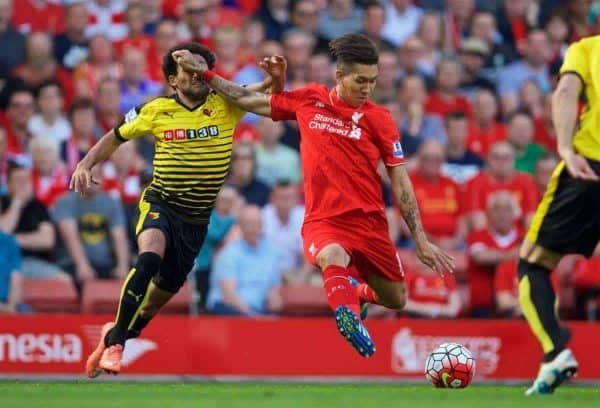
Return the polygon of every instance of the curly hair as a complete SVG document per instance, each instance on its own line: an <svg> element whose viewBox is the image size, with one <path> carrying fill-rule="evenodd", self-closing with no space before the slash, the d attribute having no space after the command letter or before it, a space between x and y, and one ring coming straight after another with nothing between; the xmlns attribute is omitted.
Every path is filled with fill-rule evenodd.
<svg viewBox="0 0 600 408"><path fill-rule="evenodd" d="M338 68L345 70L349 65L354 64L375 65L378 63L379 57L378 51L376 46L370 39L363 35L351 33L333 40L329 43L329 47L332 54L336 57Z"/></svg>
<svg viewBox="0 0 600 408"><path fill-rule="evenodd" d="M180 44L173 47L163 56L162 69L164 77L168 82L169 75L177 75L177 62L173 59L172 54L174 51L181 50L187 50L194 54L200 55L205 59L209 69L213 69L215 62L215 55L207 48L197 43L183 43L185 44Z"/></svg>

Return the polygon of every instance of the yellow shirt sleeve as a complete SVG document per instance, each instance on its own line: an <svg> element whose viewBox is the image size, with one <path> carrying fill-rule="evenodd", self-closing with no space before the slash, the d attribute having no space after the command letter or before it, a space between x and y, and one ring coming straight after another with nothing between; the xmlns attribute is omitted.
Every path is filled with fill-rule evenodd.
<svg viewBox="0 0 600 408"><path fill-rule="evenodd" d="M152 127L153 110L149 104L146 104L133 108L125 114L123 121L120 125L115 128L115 135L123 141L134 139L146 135L153 134Z"/></svg>
<svg viewBox="0 0 600 408"><path fill-rule="evenodd" d="M574 73L580 77L584 85L589 85L591 79L590 75L588 50L587 49L585 39L572 44L568 49L562 67L561 65L560 74L570 73Z"/></svg>
<svg viewBox="0 0 600 408"><path fill-rule="evenodd" d="M228 111L229 114L234 121L234 124L237 124L247 112L243 109L235 105L219 95L219 96L222 100L224 105Z"/></svg>

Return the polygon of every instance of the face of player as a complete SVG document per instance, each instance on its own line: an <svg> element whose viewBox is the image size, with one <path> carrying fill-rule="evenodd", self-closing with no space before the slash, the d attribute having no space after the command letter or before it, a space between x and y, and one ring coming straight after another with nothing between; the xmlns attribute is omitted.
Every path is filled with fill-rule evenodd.
<svg viewBox="0 0 600 408"><path fill-rule="evenodd" d="M177 73L175 76L171 75L169 77L169 84L181 94L193 102L199 102L206 96L209 90L208 87L198 76L185 71L178 65L177 68ZM194 58L208 70L208 67L205 59L200 54L193 54Z"/></svg>
<svg viewBox="0 0 600 408"><path fill-rule="evenodd" d="M366 102L375 87L378 74L378 69L377 65L355 64L345 72L341 70L336 70L337 93L339 98L352 107L358 107Z"/></svg>

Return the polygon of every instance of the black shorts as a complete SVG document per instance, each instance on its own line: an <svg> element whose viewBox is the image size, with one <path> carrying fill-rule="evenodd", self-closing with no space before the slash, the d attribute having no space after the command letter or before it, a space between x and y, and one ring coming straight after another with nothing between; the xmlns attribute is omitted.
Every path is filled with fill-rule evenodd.
<svg viewBox="0 0 600 408"><path fill-rule="evenodd" d="M572 178L562 160L554 170L542 200L538 207L526 236L526 244L532 245L560 254L568 254L575 253L590 257L600 239L600 182L587 181ZM596 174L600 175L600 162L587 160Z"/></svg>
<svg viewBox="0 0 600 408"><path fill-rule="evenodd" d="M136 237L144 230L152 228L160 229L164 234L166 239L165 253L158 273L152 278L155 285L163 290L174 293L178 291L184 284L204 241L207 230L207 225L195 225L182 220L167 209L165 205L152 200L148 202L148 196L144 193L140 199L139 208L140 212L136 229Z"/></svg>

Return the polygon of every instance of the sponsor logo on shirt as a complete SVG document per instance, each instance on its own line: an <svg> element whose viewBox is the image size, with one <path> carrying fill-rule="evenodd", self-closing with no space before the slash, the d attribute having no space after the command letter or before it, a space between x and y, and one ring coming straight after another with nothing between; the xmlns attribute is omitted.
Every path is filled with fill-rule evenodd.
<svg viewBox="0 0 600 408"><path fill-rule="evenodd" d="M213 138L219 136L219 130L218 126L214 125L208 126L196 129L170 129L163 131L163 141L176 141L187 140L200 139Z"/></svg>
<svg viewBox="0 0 600 408"><path fill-rule="evenodd" d="M325 106L325 104L324 103L320 101L316 101L315 103L315 107L320 108L324 108Z"/></svg>
<svg viewBox="0 0 600 408"><path fill-rule="evenodd" d="M393 156L396 158L403 158L404 156L402 148L400 141L396 141L392 143L393 151Z"/></svg>
<svg viewBox="0 0 600 408"><path fill-rule="evenodd" d="M352 139L360 140L362 133L362 131L355 122L355 117L357 122L363 114L355 111L352 121L345 121L341 119L328 116L319 113L315 114L308 124L309 129L320 130L342 136L348 137ZM354 116L357 114L361 116Z"/></svg>

